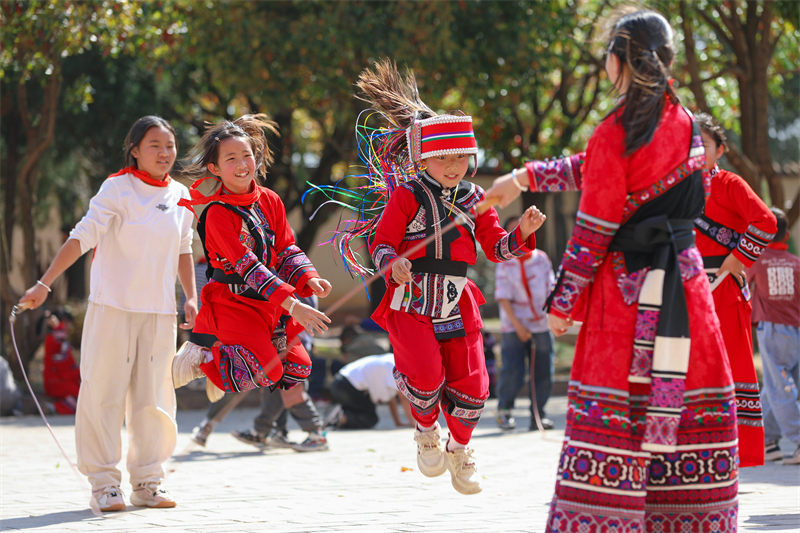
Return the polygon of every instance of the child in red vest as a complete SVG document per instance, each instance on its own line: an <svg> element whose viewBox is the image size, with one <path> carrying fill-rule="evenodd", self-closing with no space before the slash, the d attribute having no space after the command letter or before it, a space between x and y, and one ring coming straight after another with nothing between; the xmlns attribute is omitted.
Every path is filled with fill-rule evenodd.
<svg viewBox="0 0 800 533"><path fill-rule="evenodd" d="M478 243L491 261L502 262L527 254L535 248L535 233L546 217L533 206L522 215L520 224L509 234L499 225L497 212L492 208L474 217L473 210L484 199L483 189L463 179L477 150L470 116L438 115L420 101L412 72L401 78L394 63L385 59L372 70L364 70L356 84L363 94L362 98L380 110L391 126L372 139L384 148L373 152L379 155L372 168L395 169L389 198L368 241L373 264L385 274L387 292L372 318L389 333L395 356L395 378L399 391L410 401L416 425L415 438L418 445L417 462L421 472L430 478L450 470L453 488L466 495L482 491L471 450L467 447L488 396L488 378L480 329L483 325L478 308L485 300L475 283L467 278L468 265L476 264ZM450 435L445 450L441 443L437 419L443 410ZM427 237L435 237L430 244L405 258L401 256ZM444 226L459 217L464 223L446 232Z"/></svg>

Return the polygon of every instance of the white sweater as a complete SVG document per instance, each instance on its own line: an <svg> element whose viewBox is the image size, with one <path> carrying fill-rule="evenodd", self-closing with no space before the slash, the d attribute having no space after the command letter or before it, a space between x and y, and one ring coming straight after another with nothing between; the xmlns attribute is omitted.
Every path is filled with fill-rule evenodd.
<svg viewBox="0 0 800 533"><path fill-rule="evenodd" d="M96 247L91 269L91 286L89 300L93 303L112 306L126 311L165 314L176 314L175 284L178 272L179 255L192 253L192 212L176 204L180 198L190 198L188 188L174 180L166 187L151 186L131 174L125 174L105 180L97 194L92 198L88 212L70 233L70 238L80 241L82 254Z"/></svg>

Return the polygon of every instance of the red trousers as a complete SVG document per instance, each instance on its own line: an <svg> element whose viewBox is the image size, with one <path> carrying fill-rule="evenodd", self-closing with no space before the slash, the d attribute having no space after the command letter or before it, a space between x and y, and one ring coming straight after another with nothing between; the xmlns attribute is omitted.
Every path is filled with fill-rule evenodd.
<svg viewBox="0 0 800 533"><path fill-rule="evenodd" d="M467 336L441 340L435 339L430 317L399 311L388 311L386 319L386 325L394 351L396 368L395 377L399 389L410 401L414 418L421 426L433 426L442 410L451 435L458 443L467 444L483 410L483 406L489 394L488 387L489 380L485 365L482 336L477 330L467 332Z"/></svg>

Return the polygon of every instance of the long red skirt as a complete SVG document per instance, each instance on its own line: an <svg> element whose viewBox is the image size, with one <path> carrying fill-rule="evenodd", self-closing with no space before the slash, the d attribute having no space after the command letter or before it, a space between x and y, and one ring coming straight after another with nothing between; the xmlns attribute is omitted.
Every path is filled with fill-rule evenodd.
<svg viewBox="0 0 800 533"><path fill-rule="evenodd" d="M729 275L712 294L728 356L735 388L737 411L739 443L740 466L744 467L759 466L764 464L765 439L757 377L754 364L751 325L752 308L750 302L746 301L734 280Z"/></svg>
<svg viewBox="0 0 800 533"><path fill-rule="evenodd" d="M580 332L571 374L568 402L567 427L547 529L552 532L599 531L641 532L648 531L709 531L730 532L736 530L738 506L738 463L736 413L733 382L707 279L699 263L693 267L702 272L683 283L689 313L691 340L690 361L685 383L684 404L678 428L678 446L674 453L647 452L642 449L650 385L628 383L638 305L627 306L623 301L610 260L602 264L586 294L585 319Z"/></svg>
<svg viewBox="0 0 800 533"><path fill-rule="evenodd" d="M201 290L202 305L196 321L195 332L215 335L222 345L212 348L213 360L202 364L200 368L215 385L226 392L239 392L257 387L275 387L279 385L288 388L308 377L311 370L310 358L302 345L290 351L282 361L273 340L273 334L283 312L282 308L268 302L244 297L232 294L226 284L210 282ZM291 318L286 327L286 335L291 338L304 328Z"/></svg>

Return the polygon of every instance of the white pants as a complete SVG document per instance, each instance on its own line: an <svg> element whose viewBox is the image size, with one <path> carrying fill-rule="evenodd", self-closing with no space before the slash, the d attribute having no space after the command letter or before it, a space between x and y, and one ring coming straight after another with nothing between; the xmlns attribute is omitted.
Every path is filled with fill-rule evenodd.
<svg viewBox="0 0 800 533"><path fill-rule="evenodd" d="M81 473L87 475L94 491L121 484L121 473L117 466L122 457L121 430L125 419L129 437L127 464L131 484L135 487L138 483L163 480L165 473L162 465L171 457L176 445L177 434L175 394L171 379L171 363L175 353L176 335L176 317L172 315L130 312L90 302L85 319L81 347L80 369L82 381L77 405L76 428L77 465Z"/></svg>

